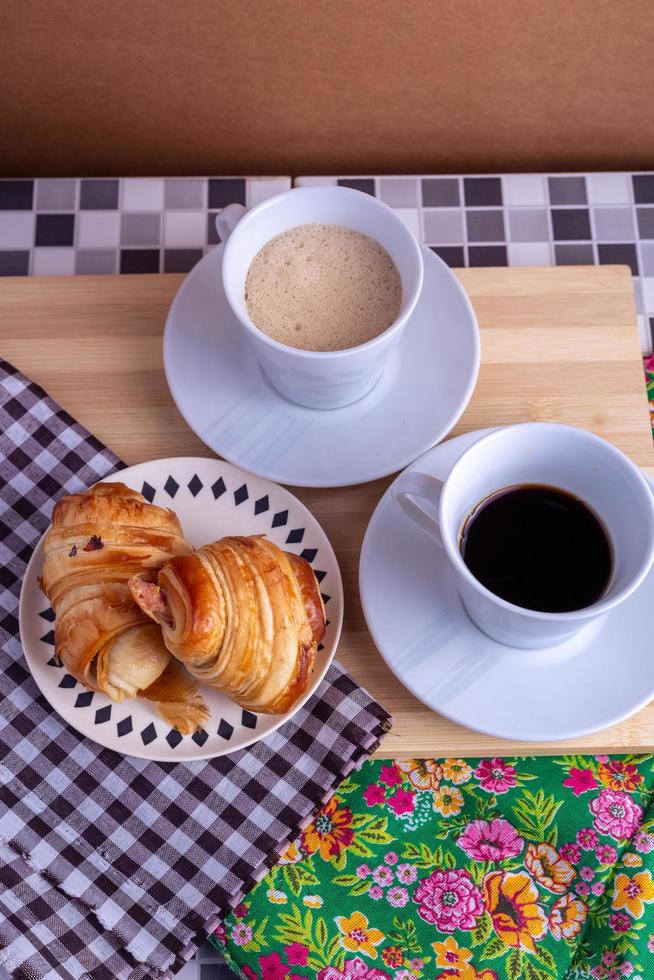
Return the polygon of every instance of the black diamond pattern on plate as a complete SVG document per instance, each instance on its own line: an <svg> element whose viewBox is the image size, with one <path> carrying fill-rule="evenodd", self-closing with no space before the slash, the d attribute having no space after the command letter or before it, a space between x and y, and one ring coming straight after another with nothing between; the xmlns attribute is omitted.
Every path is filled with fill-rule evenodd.
<svg viewBox="0 0 654 980"><path fill-rule="evenodd" d="M256 516L268 510L269 508L269 499L267 494L265 496L255 501L255 506L254 510Z"/></svg>
<svg viewBox="0 0 654 980"><path fill-rule="evenodd" d="M317 647L317 651L320 652L323 650L324 650L324 646L321 642Z"/></svg>
<svg viewBox="0 0 654 980"><path fill-rule="evenodd" d="M319 583L323 581L323 580L326 576L326 572L322 570L314 570L314 574L316 578Z"/></svg>
<svg viewBox="0 0 654 980"><path fill-rule="evenodd" d="M166 481L164 485L165 490L171 498L174 498L179 488L179 485L172 476L169 476Z"/></svg>
<svg viewBox="0 0 654 980"><path fill-rule="evenodd" d="M224 481L221 476L217 481L215 481L211 488L214 498L217 499L221 496L226 492L226 487Z"/></svg>
<svg viewBox="0 0 654 980"><path fill-rule="evenodd" d="M204 745L209 737L207 732L203 729L200 729L192 735L192 740L200 747Z"/></svg>
<svg viewBox="0 0 654 980"><path fill-rule="evenodd" d="M53 630L51 630L42 637L41 636L41 641L49 645L54 646L55 642L55 635Z"/></svg>
<svg viewBox="0 0 654 980"><path fill-rule="evenodd" d="M242 718L241 722L244 727L252 729L255 729L257 722L257 718L256 714L254 714L244 709L243 708L242 714Z"/></svg>
<svg viewBox="0 0 654 980"><path fill-rule="evenodd" d="M157 735L156 729L153 723L150 723L146 728L142 730L140 734L144 745L148 745L149 744L156 739Z"/></svg>
<svg viewBox="0 0 654 980"><path fill-rule="evenodd" d="M94 695L93 691L85 691L77 696L74 707L79 708L85 708L89 706L92 702Z"/></svg>
<svg viewBox="0 0 654 980"><path fill-rule="evenodd" d="M291 530L288 535L286 539L286 544L291 544L300 543L304 536L305 528L297 528Z"/></svg>
<svg viewBox="0 0 654 980"><path fill-rule="evenodd" d="M59 688L70 689L75 688L77 683L74 677L69 674L65 674L59 684Z"/></svg>
<svg viewBox="0 0 654 980"><path fill-rule="evenodd" d="M301 553L301 557L310 563L314 560L317 554L317 549L313 548L305 548Z"/></svg>
<svg viewBox="0 0 654 980"><path fill-rule="evenodd" d="M132 732L133 728L131 715L121 720L117 725L117 731L119 738Z"/></svg>
<svg viewBox="0 0 654 980"><path fill-rule="evenodd" d="M322 598L324 603L326 604L330 601L331 597L331 596L321 593Z"/></svg>
<svg viewBox="0 0 654 980"><path fill-rule="evenodd" d="M39 613L40 617L44 619L49 622L53 622L55 619L55 614L51 607L48 607L47 609Z"/></svg>
<svg viewBox="0 0 654 980"><path fill-rule="evenodd" d="M143 484L141 492L143 496L148 502L152 503L156 492L154 488L146 481Z"/></svg>
<svg viewBox="0 0 654 980"><path fill-rule="evenodd" d="M284 511L276 513L273 518L272 525L273 528L286 525L288 521L288 510L284 510Z"/></svg>
<svg viewBox="0 0 654 980"><path fill-rule="evenodd" d="M183 737L180 732L175 729L171 729L166 736L166 740L170 746L173 749L183 741Z"/></svg>
<svg viewBox="0 0 654 980"><path fill-rule="evenodd" d="M196 473L189 483L188 488L194 498L197 495L203 487L203 485Z"/></svg>
<svg viewBox="0 0 654 980"><path fill-rule="evenodd" d="M99 724L104 723L110 720L112 709L112 705L108 705L96 710L95 717L95 724Z"/></svg>
<svg viewBox="0 0 654 980"><path fill-rule="evenodd" d="M234 499L237 506L247 500L249 496L247 486L245 483L234 492Z"/></svg>
<svg viewBox="0 0 654 980"><path fill-rule="evenodd" d="M47 665L53 667L62 668L63 664L55 654L48 662L47 660Z"/></svg>
<svg viewBox="0 0 654 980"><path fill-rule="evenodd" d="M233 726L226 721L225 719L221 719L218 727L217 734L222 738L226 740L230 740L233 734L234 730Z"/></svg>

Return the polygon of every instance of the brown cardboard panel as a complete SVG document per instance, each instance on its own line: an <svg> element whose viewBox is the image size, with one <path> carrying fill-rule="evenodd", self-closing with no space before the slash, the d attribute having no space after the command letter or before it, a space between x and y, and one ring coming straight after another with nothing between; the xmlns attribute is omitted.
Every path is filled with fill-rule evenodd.
<svg viewBox="0 0 654 980"><path fill-rule="evenodd" d="M0 76L0 175L430 172L502 170L651 168L654 164L654 128L652 124L654 7L648 0L338 0L116 0L101 3L85 0L25 0L3 6L3 67Z"/></svg>

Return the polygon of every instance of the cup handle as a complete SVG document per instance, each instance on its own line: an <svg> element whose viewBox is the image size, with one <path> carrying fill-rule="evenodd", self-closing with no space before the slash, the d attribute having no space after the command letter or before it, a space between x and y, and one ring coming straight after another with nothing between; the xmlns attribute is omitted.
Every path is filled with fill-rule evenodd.
<svg viewBox="0 0 654 980"><path fill-rule="evenodd" d="M215 224L218 236L224 244L238 222L246 212L246 208L240 204L235 203L226 206L215 216Z"/></svg>
<svg viewBox="0 0 654 980"><path fill-rule="evenodd" d="M434 512L437 507L444 483L437 478L415 471L410 471L401 475L394 484L392 490L392 497L399 504L405 515L411 519L418 527L442 548L443 543L439 524ZM432 505L428 509L416 501L413 497L418 497Z"/></svg>

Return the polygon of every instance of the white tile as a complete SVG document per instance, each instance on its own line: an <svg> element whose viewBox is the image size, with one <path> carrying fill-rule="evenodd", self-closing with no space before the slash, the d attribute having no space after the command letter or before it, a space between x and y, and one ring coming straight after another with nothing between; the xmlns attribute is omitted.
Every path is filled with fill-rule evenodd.
<svg viewBox="0 0 654 980"><path fill-rule="evenodd" d="M414 235L418 241L421 241L421 235L419 213L417 209L405 208L394 208L395 213L405 224Z"/></svg>
<svg viewBox="0 0 654 980"><path fill-rule="evenodd" d="M122 208L126 211L153 211L162 210L164 205L164 179L148 178L127 178L122 181Z"/></svg>
<svg viewBox="0 0 654 980"><path fill-rule="evenodd" d="M644 356L651 355L652 351L652 343L648 318L639 314L637 317L638 328L641 351Z"/></svg>
<svg viewBox="0 0 654 980"><path fill-rule="evenodd" d="M34 248L32 260L32 274L37 275L73 275L75 266L75 248L42 247L44 248Z"/></svg>
<svg viewBox="0 0 654 980"><path fill-rule="evenodd" d="M631 181L629 175L622 173L596 173L587 175L587 189L589 204L626 204L631 203Z"/></svg>
<svg viewBox="0 0 654 980"><path fill-rule="evenodd" d="M34 243L34 228L35 216L33 212L22 212L0 211L0 248L7 249L20 249L31 248Z"/></svg>
<svg viewBox="0 0 654 980"><path fill-rule="evenodd" d="M264 200L276 194L291 188L291 179L287 177L275 177L273 178L246 178L246 200L247 206L254 206Z"/></svg>
<svg viewBox="0 0 654 980"><path fill-rule="evenodd" d="M164 244L168 247L203 247L206 240L206 228L207 220L205 212L186 212L177 211L166 213L164 217Z"/></svg>
<svg viewBox="0 0 654 980"><path fill-rule="evenodd" d="M325 185L336 186L338 177L305 176L300 177L296 177L293 182L294 186L306 186Z"/></svg>
<svg viewBox="0 0 654 980"><path fill-rule="evenodd" d="M100 212L86 211L79 211L77 218L77 243L79 247L90 248L118 246L120 242L120 214L116 211L104 211Z"/></svg>
<svg viewBox="0 0 654 980"><path fill-rule="evenodd" d="M644 312L649 316L654 316L654 277L645 277L641 279L642 292L643 294Z"/></svg>
<svg viewBox="0 0 654 980"><path fill-rule="evenodd" d="M552 260L550 252L550 247L548 242L538 242L532 243L522 242L508 243L508 262L509 266L548 266L552 264Z"/></svg>
<svg viewBox="0 0 654 980"><path fill-rule="evenodd" d="M536 205L543 205L547 203L545 180L544 176L539 174L511 174L502 176L503 192L503 201L505 206Z"/></svg>

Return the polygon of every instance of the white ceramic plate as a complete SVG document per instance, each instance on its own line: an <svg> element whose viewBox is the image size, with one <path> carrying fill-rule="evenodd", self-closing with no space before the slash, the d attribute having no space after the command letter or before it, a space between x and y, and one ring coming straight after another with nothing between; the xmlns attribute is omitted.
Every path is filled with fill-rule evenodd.
<svg viewBox="0 0 654 980"><path fill-rule="evenodd" d="M27 568L20 599L20 631L24 652L33 677L49 703L73 728L98 743L123 754L160 761L177 761L210 758L239 750L270 734L295 713L317 688L334 656L342 626L343 608L342 584L336 558L325 533L310 512L289 491L222 461L190 457L158 460L130 467L105 479L123 482L144 494L152 502L175 509L189 543L198 546L224 536L264 533L281 548L303 555L311 563L319 579L329 621L308 691L287 715L255 714L245 711L217 691L202 685L202 693L212 714L203 730L185 738L159 718L152 704L139 698L116 704L103 694L90 692L59 667L54 656L53 614L37 582L43 563L42 541L37 545Z"/></svg>
<svg viewBox="0 0 654 980"><path fill-rule="evenodd" d="M326 412L293 405L278 394L266 383L224 296L221 279L222 245L200 260L184 281L169 311L164 338L164 365L171 393L186 422L207 445L233 463L278 482L298 486L326 487L352 485L376 479L401 469L448 433L466 408L477 378L480 354L479 330L470 301L453 273L430 249L424 249L425 273L423 292L403 338L400 353L371 393L352 406Z"/></svg>
<svg viewBox="0 0 654 980"><path fill-rule="evenodd" d="M540 742L574 738L615 724L642 708L654 697L654 668L649 631L654 595L654 571L627 601L568 641L544 650L511 649L490 639L473 624L462 607L444 552L406 518L387 490L376 509L365 534L360 563L360 594L366 621L381 655L402 684L427 706L451 720L481 732L508 739ZM443 479L462 452L491 429L461 435L432 449L410 467Z"/></svg>

